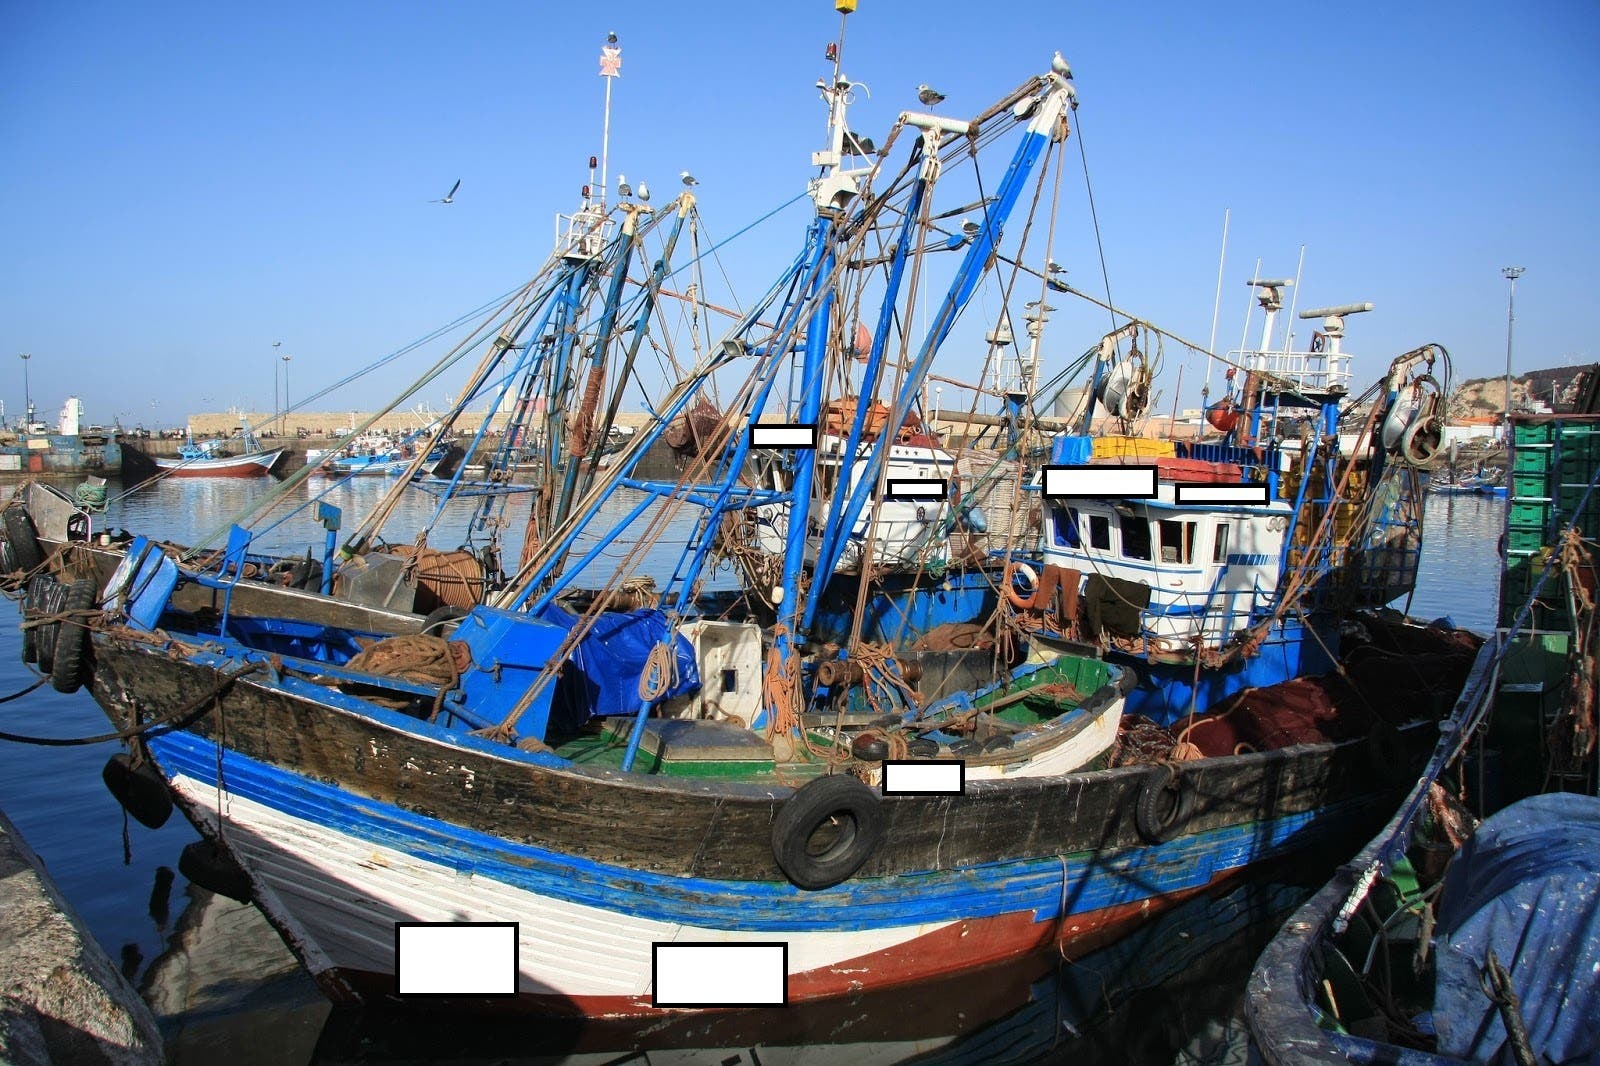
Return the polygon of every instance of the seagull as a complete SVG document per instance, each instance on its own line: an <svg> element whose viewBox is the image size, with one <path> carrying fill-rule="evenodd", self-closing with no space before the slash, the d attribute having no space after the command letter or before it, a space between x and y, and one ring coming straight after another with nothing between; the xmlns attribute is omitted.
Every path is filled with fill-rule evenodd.
<svg viewBox="0 0 1600 1066"><path fill-rule="evenodd" d="M1052 59L1052 70L1066 79L1072 79L1072 74L1071 67L1063 57L1059 51L1056 51Z"/></svg>
<svg viewBox="0 0 1600 1066"><path fill-rule="evenodd" d="M979 224L969 219L964 219L961 225L961 229L964 236L970 240L978 235L981 228Z"/></svg>
<svg viewBox="0 0 1600 1066"><path fill-rule="evenodd" d="M918 99L925 106L931 107L939 104L946 99L945 95L933 89L925 83L918 86Z"/></svg>
<svg viewBox="0 0 1600 1066"><path fill-rule="evenodd" d="M444 198L428 201L435 203L452 204L454 195L461 185L461 181L459 178Z"/></svg>
<svg viewBox="0 0 1600 1066"><path fill-rule="evenodd" d="M647 184L641 181L638 187L637 194L638 198L643 202L648 203L650 198L650 194Z"/></svg>
<svg viewBox="0 0 1600 1066"><path fill-rule="evenodd" d="M1047 260L1046 269L1049 274L1055 274L1064 273L1066 269L1052 259Z"/></svg>
<svg viewBox="0 0 1600 1066"><path fill-rule="evenodd" d="M633 191L623 174L619 173L617 181L618 191L619 197L626 198L633 196Z"/></svg>
<svg viewBox="0 0 1600 1066"><path fill-rule="evenodd" d="M688 170L684 170L681 174L682 183L687 187L692 187L700 183Z"/></svg>

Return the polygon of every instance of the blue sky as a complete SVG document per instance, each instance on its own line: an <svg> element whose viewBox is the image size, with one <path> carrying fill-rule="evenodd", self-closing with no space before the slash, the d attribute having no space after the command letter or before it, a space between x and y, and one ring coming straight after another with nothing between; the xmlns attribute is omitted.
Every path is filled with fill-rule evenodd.
<svg viewBox="0 0 1600 1066"><path fill-rule="evenodd" d="M553 213L574 206L588 154L598 151L602 86L595 60L606 30L620 34L626 60L614 103L612 168L671 194L684 167L695 172L712 237L723 237L801 191L824 124L813 86L839 22L827 0L754 4L708 0L692 4L208 4L16 3L0 6L0 390L9 413L22 404L20 352L29 352L34 402L52 412L69 391L84 396L91 421L175 421L189 410L272 406L274 340L294 357L290 381L298 398L511 288L532 274L551 247ZM974 113L1063 52L1073 64L1082 103L1079 115L1117 303L1202 342L1210 330L1223 209L1233 209L1219 347L1236 347L1248 294L1242 283L1259 256L1264 273L1289 275L1307 245L1302 306L1372 300L1378 311L1350 323L1363 382L1395 353L1430 340L1450 348L1460 377L1498 373L1504 366L1506 263L1528 268L1518 288L1517 368L1600 358L1590 336L1600 224L1600 4L1342 4L1337 14L1294 5L995 5L864 0L848 24L844 70L871 90L852 115L857 130L880 134L926 81L946 93L946 113ZM752 300L797 247L806 218L796 207L726 258L741 296ZM1078 173L1055 247L1077 285L1102 287ZM320 408L370 406L410 379L405 363L387 380L360 384ZM1089 346L1105 319L1063 319L1051 353L1063 360ZM427 204L460 178L456 204Z"/></svg>

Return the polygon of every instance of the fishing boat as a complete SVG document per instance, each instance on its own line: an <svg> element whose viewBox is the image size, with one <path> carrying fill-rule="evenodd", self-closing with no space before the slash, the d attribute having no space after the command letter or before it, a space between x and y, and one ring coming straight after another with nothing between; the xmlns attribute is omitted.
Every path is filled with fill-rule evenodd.
<svg viewBox="0 0 1600 1066"><path fill-rule="evenodd" d="M123 468L122 446L116 434L106 432L99 426L81 427L85 405L79 397L69 396L64 402L54 428L43 420L36 421L31 402L23 420L14 428L0 428L0 475L11 474L24 476L82 474L94 476L117 476Z"/></svg>
<svg viewBox="0 0 1600 1066"><path fill-rule="evenodd" d="M196 442L186 429L185 440L176 457L155 457L154 461L161 477L216 477L239 478L268 476L281 461L287 449L262 449L247 422L243 422L239 435L229 438L217 438ZM236 454L230 450L235 443L245 450Z"/></svg>
<svg viewBox="0 0 1600 1066"><path fill-rule="evenodd" d="M1600 674L1594 642L1596 572L1592 540L1600 530L1600 419L1593 415L1512 415L1512 505L1507 511L1498 628L1478 653L1469 682L1447 718L1427 764L1385 826L1286 923L1254 966L1246 1002L1252 1039L1268 1063L1581 1062L1600 1054L1594 1021L1600 1009L1600 810L1595 695Z"/></svg>
<svg viewBox="0 0 1600 1066"><path fill-rule="evenodd" d="M382 432L369 432L359 436L330 455L321 456L315 467L319 472L333 477L366 476L397 476L409 472L421 442L427 438L427 430L420 430L398 437ZM446 453L445 445L440 444L428 450L422 472L429 474Z"/></svg>
<svg viewBox="0 0 1600 1066"><path fill-rule="evenodd" d="M1074 82L1061 56L969 120L905 110L875 150L848 126L855 85L843 74L836 41L820 92L829 120L801 251L768 290L650 400L650 417L602 471L595 462L654 329L674 248L698 218L691 184L667 205L586 193L540 273L428 373L481 351L457 402L379 504L350 528L326 501L320 585L252 552L249 526L304 482L302 470L226 528L185 550L138 537L105 543L67 497L32 483L3 511L5 564L57 689L88 688L130 746L107 766L106 779L135 819L159 824L177 804L332 998L397 996L400 924L498 923L515 934L512 998L473 1003L567 1015L653 1018L662 1011L751 1004L738 993L674 1000L655 980L670 945L782 948L776 978L784 1002L819 1001L954 975L1051 949L1078 956L1263 863L1377 822L1415 767L1465 674L1458 635L1373 615L1358 636L1327 635L1329 678L1294 677L1183 700L1136 664L1194 673L1236 643L1241 618L1272 638L1307 611L1385 602L1415 577L1414 446L1428 427L1414 374L1437 356L1431 347L1400 357L1359 409L1363 444L1346 456L1321 443L1340 427L1318 404L1295 457L1282 441L1296 389L1265 367L1240 402L1270 397L1243 439L1189 459L1267 474L1264 511L1238 518L1244 567L1259 567L1258 528L1282 544L1278 595L1192 628L1196 653L1177 662L1034 633L995 584L1044 548L1016 517L1032 420L1025 392L1009 400L1001 446L977 468L918 428L928 371L981 287L1052 276L1025 223L1073 129ZM385 545L380 532L426 458L481 396L489 401L467 453L478 452L498 411L539 432L504 434L501 450L537 453L535 492L482 496L466 545ZM1348 658L1403 633L1422 688L1403 691ZM911 643L864 629L883 588L918 610ZM515 563L500 540L513 499L529 505ZM678 477L645 477L645 455L676 440ZM972 516L981 490L1006 484L1006 522ZM938 228L951 200L973 219L953 234ZM655 575L638 571L646 550L671 551Z"/></svg>

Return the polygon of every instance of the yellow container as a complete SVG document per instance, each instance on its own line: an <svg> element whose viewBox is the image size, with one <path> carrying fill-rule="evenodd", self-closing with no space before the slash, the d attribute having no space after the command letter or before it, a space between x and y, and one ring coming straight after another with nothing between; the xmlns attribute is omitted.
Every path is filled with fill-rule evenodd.
<svg viewBox="0 0 1600 1066"><path fill-rule="evenodd" d="M1093 439L1093 458L1119 458L1150 459L1175 457L1175 447L1173 441L1125 436L1101 436Z"/></svg>

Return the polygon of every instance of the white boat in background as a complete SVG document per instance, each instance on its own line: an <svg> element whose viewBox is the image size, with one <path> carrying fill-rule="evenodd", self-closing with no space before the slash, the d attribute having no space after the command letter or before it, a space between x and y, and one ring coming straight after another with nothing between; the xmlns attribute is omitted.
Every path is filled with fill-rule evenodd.
<svg viewBox="0 0 1600 1066"><path fill-rule="evenodd" d="M197 443L188 435L176 458L159 457L154 460L163 477L230 477L237 478L267 476L282 459L287 449L262 450L247 422L243 422L238 438L217 438ZM229 454L228 445L237 441L247 449L243 454Z"/></svg>

